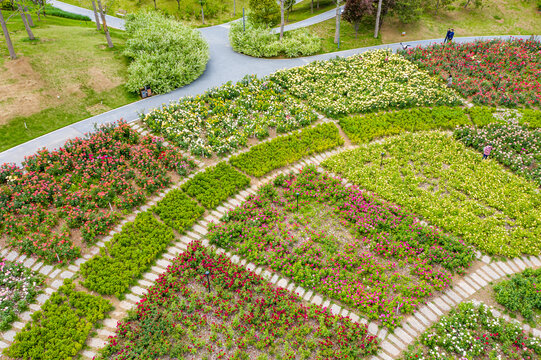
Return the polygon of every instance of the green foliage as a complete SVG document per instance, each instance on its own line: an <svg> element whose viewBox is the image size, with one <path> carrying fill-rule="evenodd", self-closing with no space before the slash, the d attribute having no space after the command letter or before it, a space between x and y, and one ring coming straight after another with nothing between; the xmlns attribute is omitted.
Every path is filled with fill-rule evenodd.
<svg viewBox="0 0 541 360"><path fill-rule="evenodd" d="M461 108L439 107L431 108L421 108L402 110L395 112L383 112L361 116L353 116L340 119L340 125L349 138L355 143L359 143L368 142L376 138L398 134L407 131L420 131L436 129L452 129L456 126L470 124L469 119Z"/></svg>
<svg viewBox="0 0 541 360"><path fill-rule="evenodd" d="M104 247L100 249L100 253L81 266L80 272L84 280L82 285L103 295L113 295L120 298L135 281L151 267L157 257L164 252L174 238L172 229L156 220L150 212L145 212L137 215L136 219L132 222L124 225L121 232L116 234Z"/></svg>
<svg viewBox="0 0 541 360"><path fill-rule="evenodd" d="M495 317L488 306L481 304L477 306L469 302L460 304L447 315L443 317L434 325L422 334L418 340L408 348L402 358L406 360L423 359L538 359L541 354L541 340L523 331L519 324L511 323Z"/></svg>
<svg viewBox="0 0 541 360"><path fill-rule="evenodd" d="M495 161L482 161L479 153L468 149L461 143L442 133L407 133L380 143L374 143L335 156L322 163L334 172L340 173L354 183L416 213L447 232L455 234L487 253L514 257L523 254L541 254L541 226L541 196L536 184L512 173Z"/></svg>
<svg viewBox="0 0 541 360"><path fill-rule="evenodd" d="M244 189L249 185L250 181L248 177L232 168L232 167L223 161L215 166L207 169L203 172L198 173L186 183L182 185L182 189L190 196L195 198L204 206L209 209L213 209L218 206L221 202L240 191Z"/></svg>
<svg viewBox="0 0 541 360"><path fill-rule="evenodd" d="M314 153L320 153L337 146L343 145L344 141L340 135L335 125L331 123L326 123L314 127L305 129L297 133L277 138L271 141L259 144L253 147L247 152L231 157L230 162L232 165L253 176L260 177L273 170L291 163Z"/></svg>
<svg viewBox="0 0 541 360"><path fill-rule="evenodd" d="M470 116L472 122L478 127L483 127L489 124L496 122L496 120L493 115L496 111L496 109L492 107L480 106L473 106L475 107L465 109L466 113Z"/></svg>
<svg viewBox="0 0 541 360"><path fill-rule="evenodd" d="M243 30L243 25L241 21L232 23L229 34L229 39L234 51L256 57L273 57L281 55L288 57L293 57L313 55L321 50L321 42L319 38L304 29L293 30L285 33L282 41L279 40L279 35L272 32L269 27L248 22L246 24L246 31Z"/></svg>
<svg viewBox="0 0 541 360"><path fill-rule="evenodd" d="M181 233L192 225L204 212L204 208L200 206L193 200L180 190L175 189L166 194L165 198L158 202L152 209L165 223Z"/></svg>
<svg viewBox="0 0 541 360"><path fill-rule="evenodd" d="M75 20L84 21L90 21L91 19L87 16L77 14L65 11L50 5L45 5L44 11L47 16L53 16L66 18Z"/></svg>
<svg viewBox="0 0 541 360"><path fill-rule="evenodd" d="M419 21L423 12L423 5L422 7L423 0L401 0L396 2L393 11L397 16L400 21L405 24L413 23Z"/></svg>
<svg viewBox="0 0 541 360"><path fill-rule="evenodd" d="M21 263L5 261L0 258L0 309L3 309L0 313L0 331L4 331L9 329L12 322L16 320L19 313L24 311L28 308L28 304L32 303L37 295L41 292L41 287L44 282L44 276L38 273L34 272L27 268Z"/></svg>
<svg viewBox="0 0 541 360"><path fill-rule="evenodd" d="M521 124L526 124L531 128L541 128L541 110L523 109L521 111L522 113L522 117L518 119Z"/></svg>
<svg viewBox="0 0 541 360"><path fill-rule="evenodd" d="M249 0L250 17L255 23L267 26L272 26L277 24L280 20L280 8L276 0Z"/></svg>
<svg viewBox="0 0 541 360"><path fill-rule="evenodd" d="M509 311L520 313L527 321L535 321L535 314L541 310L541 269L534 270L532 269L526 269L524 272L514 275L509 279L504 280L494 286L495 300L502 305Z"/></svg>
<svg viewBox="0 0 541 360"><path fill-rule="evenodd" d="M149 85L155 93L165 93L188 84L198 78L204 71L209 58L208 45L199 32L184 25L171 18L165 17L156 12L142 12L126 16L126 31L128 35L124 54L133 60L128 69L128 81L126 85L128 90L136 92L145 85Z"/></svg>
<svg viewBox="0 0 541 360"><path fill-rule="evenodd" d="M112 307L108 300L75 290L75 286L69 278L64 283L43 305L40 310L32 314L32 321L26 324L22 331L17 334L12 345L3 352L10 357L31 360L72 359L81 350L89 334L96 323L104 318L104 314L110 311Z"/></svg>

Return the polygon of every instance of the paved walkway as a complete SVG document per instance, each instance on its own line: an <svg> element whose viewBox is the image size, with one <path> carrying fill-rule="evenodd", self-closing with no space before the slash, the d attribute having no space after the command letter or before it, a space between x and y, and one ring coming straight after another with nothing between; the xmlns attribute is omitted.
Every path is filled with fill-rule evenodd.
<svg viewBox="0 0 541 360"><path fill-rule="evenodd" d="M280 69L296 67L318 60L327 60L338 56L345 57L376 49L388 48L394 51L401 49L401 45L397 43L355 49L301 58L289 59L264 59L251 57L234 52L229 43L228 36L228 24L199 29L210 46L210 59L202 76L192 83L169 93L156 96L135 102L72 124L39 137L0 153L0 164L7 163L13 163L20 164L26 156L32 155L41 148L53 149L62 146L68 139L82 136L86 133L94 130L95 125L108 123L123 119L128 122L136 121L141 114L147 113L172 101L177 101L180 97L200 95L211 88L219 86L229 81L235 82L241 80L246 74L254 74L260 77L266 76ZM62 9L94 18L92 11L57 1L51 0L53 5ZM488 36L455 38L454 42L470 42L479 39L488 39L529 38L529 36L509 36ZM436 39L407 42L412 46L427 46L431 44L441 42L440 38ZM108 16L108 26L122 28L125 20ZM307 27L310 23L305 22Z"/></svg>

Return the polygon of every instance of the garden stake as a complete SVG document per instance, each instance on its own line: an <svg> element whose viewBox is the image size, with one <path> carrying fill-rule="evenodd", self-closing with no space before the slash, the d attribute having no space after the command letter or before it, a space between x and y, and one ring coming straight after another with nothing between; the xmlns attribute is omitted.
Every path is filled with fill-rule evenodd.
<svg viewBox="0 0 541 360"><path fill-rule="evenodd" d="M210 283L209 276L210 272L208 271L206 271L205 274L207 279L208 291L210 294Z"/></svg>
<svg viewBox="0 0 541 360"><path fill-rule="evenodd" d="M297 205L297 213L298 211L298 200L299 194L297 191L296 195Z"/></svg>
<svg viewBox="0 0 541 360"><path fill-rule="evenodd" d="M381 154L381 158L380 167L381 169L383 162L383 158L385 155L385 153L383 152Z"/></svg>

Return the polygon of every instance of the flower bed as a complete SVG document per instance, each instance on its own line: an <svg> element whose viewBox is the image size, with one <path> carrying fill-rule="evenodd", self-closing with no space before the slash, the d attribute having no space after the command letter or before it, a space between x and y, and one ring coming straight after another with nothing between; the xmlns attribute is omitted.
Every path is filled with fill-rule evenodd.
<svg viewBox="0 0 541 360"><path fill-rule="evenodd" d="M494 286L495 300L511 312L515 313L519 313L528 321L535 323L536 318L541 314L541 269L534 270L532 269L526 269L524 272L514 275L510 278L502 281Z"/></svg>
<svg viewBox="0 0 541 360"><path fill-rule="evenodd" d="M520 326L494 317L488 307L482 304L477 306L471 303L461 303L446 316L440 319L438 323L422 334L415 344L410 346L402 358L408 360L449 359L469 359L473 360L488 359L539 359L541 355L541 339L535 337L522 331Z"/></svg>
<svg viewBox="0 0 541 360"><path fill-rule="evenodd" d="M385 50L376 50L346 58L338 58L327 61L317 61L305 66L275 72L270 78L285 88L292 94L302 99L307 99L312 106L324 112L330 116L336 116L350 113L369 112L383 109L404 108L424 106L461 104L461 101L455 92L446 88L442 83L427 74L401 56Z"/></svg>
<svg viewBox="0 0 541 360"><path fill-rule="evenodd" d="M317 114L306 105L288 95L277 85L269 81L260 80L253 76L248 76L236 84L228 83L220 87L208 91L202 96L184 98L179 101L155 110L142 117L142 121L155 133L161 134L172 142L196 155L210 157L213 152L222 155L229 153L246 146L249 138L255 137L261 140L269 135L269 128L276 128L278 133L283 133L306 126L317 120Z"/></svg>
<svg viewBox="0 0 541 360"><path fill-rule="evenodd" d="M208 238L211 243L236 252L243 258L281 273L306 289L312 289L339 301L373 319L381 321L384 325L393 328L399 324L403 314L411 314L419 304L436 292L448 287L454 271L462 272L474 258L471 249L455 239L440 233L437 229L422 226L413 216L397 206L385 202L354 187L348 189L341 181L319 173L312 166L295 175L279 176L273 185L263 186L256 196L252 196L241 206L228 212L218 224L210 224ZM295 210L297 193L299 198L299 211Z"/></svg>
<svg viewBox="0 0 541 360"><path fill-rule="evenodd" d="M494 124L488 125L483 128L465 127L457 129L454 134L455 137L466 145L475 149L481 153L486 144L491 144L493 148L491 152L490 157L507 166L514 172L541 185L541 129L530 130L525 126L519 125L515 123L507 124Z"/></svg>
<svg viewBox="0 0 541 360"><path fill-rule="evenodd" d="M174 189L168 193L165 197L150 209L157 214L163 222L176 230L180 233L184 232L188 228L205 212L204 208L200 206L193 200L180 190Z"/></svg>
<svg viewBox="0 0 541 360"><path fill-rule="evenodd" d="M355 143L361 143L368 142L376 138L398 134L407 131L413 132L417 131L437 129L454 129L456 126L472 124L462 108L436 107L434 108L422 108L402 110L395 112L384 112L359 116L344 117L340 119L340 125L349 138Z"/></svg>
<svg viewBox="0 0 541 360"><path fill-rule="evenodd" d="M510 107L522 106L537 107L541 106L541 42L515 39L511 41L494 40L488 41L478 41L471 43L454 43L443 45L438 44L423 48L418 47L400 52L404 57L435 75L446 77L450 72L453 77L453 88L476 104L499 105Z"/></svg>
<svg viewBox="0 0 541 360"><path fill-rule="evenodd" d="M76 356L82 348L89 334L98 321L104 319L104 315L113 308L107 300L83 292L75 291L75 286L69 278L43 305L40 310L32 314L32 321L26 324L24 328L15 336L15 340L11 346L4 350L4 354L12 358L31 360L69 359Z"/></svg>
<svg viewBox="0 0 541 360"><path fill-rule="evenodd" d="M103 359L162 358L266 359L360 359L376 353L378 345L377 337L368 335L366 325L355 324L347 318L333 315L330 311L314 305L304 305L299 297L282 288L275 288L258 276L233 263L225 255L217 255L204 248L197 242L192 242L187 251L179 256L138 304L135 312L117 326L116 336L111 338L99 357ZM210 292L205 274L210 271Z"/></svg>
<svg viewBox="0 0 541 360"><path fill-rule="evenodd" d="M11 323L16 320L19 313L27 310L29 304L33 302L36 296L40 293L44 280L43 276L26 268L20 263L1 260L0 263L0 310L0 331L8 330L11 326Z"/></svg>
<svg viewBox="0 0 541 360"><path fill-rule="evenodd" d="M147 196L170 184L173 172L183 176L188 174L195 165L171 146L165 146L160 139L148 136L141 136L126 124L122 123L105 127L83 139L76 138L67 142L63 148L51 152L43 150L25 160L22 168L12 165L0 165L0 229L8 238L8 244L26 254L35 255L49 262L64 262L78 257L81 249L73 243L93 244L98 236L106 234L119 218L121 212L125 212L142 203Z"/></svg>
<svg viewBox="0 0 541 360"><path fill-rule="evenodd" d="M507 171L503 166L493 161L482 161L481 154L467 149L461 143L442 133L431 132L427 133L404 134L381 143L376 143L334 156L324 162L323 166L341 174L356 184L404 207L427 219L433 224L464 239L487 253L508 256L518 256L523 253L536 255L541 253L541 228L538 224L541 220L541 197L535 184Z"/></svg>
<svg viewBox="0 0 541 360"><path fill-rule="evenodd" d="M104 295L112 295L121 298L128 288L136 282L140 276L150 268L157 257L164 252L175 237L172 229L156 220L150 212L145 212L137 215L136 219L132 222L124 225L121 232L116 235L100 249L100 253L81 266L80 273L84 280L82 284L89 289Z"/></svg>
<svg viewBox="0 0 541 360"><path fill-rule="evenodd" d="M226 163L222 162L215 166L206 169L205 171L197 173L192 179L182 185L182 189L190 196L198 200L200 204L209 209L213 209L226 199L244 189L250 184L250 179L245 175L239 172Z"/></svg>
<svg viewBox="0 0 541 360"><path fill-rule="evenodd" d="M298 133L274 139L272 141L259 144L253 147L247 152L231 157L230 162L232 165L252 176L260 177L273 170L289 164L309 155L316 153L320 153L340 145L343 145L344 141L335 125L330 123L326 123L314 127L305 129Z"/></svg>

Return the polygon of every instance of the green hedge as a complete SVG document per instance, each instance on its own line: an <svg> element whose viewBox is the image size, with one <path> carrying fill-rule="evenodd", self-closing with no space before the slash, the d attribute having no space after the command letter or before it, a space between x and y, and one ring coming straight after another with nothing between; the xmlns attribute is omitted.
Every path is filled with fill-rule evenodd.
<svg viewBox="0 0 541 360"><path fill-rule="evenodd" d="M495 300L511 312L516 313L520 313L526 320L535 322L536 313L541 314L541 291L539 287L541 283L541 269L534 270L532 269L526 269L524 272L514 275L510 278L502 281L494 286Z"/></svg>
<svg viewBox="0 0 541 360"><path fill-rule="evenodd" d="M197 199L203 206L209 209L215 209L220 203L248 186L250 182L249 178L243 174L237 171L225 162L221 162L215 166L207 169L203 172L198 173L190 180L183 185L182 189L190 196Z"/></svg>
<svg viewBox="0 0 541 360"><path fill-rule="evenodd" d="M193 200L188 197L185 193L178 189L174 189L167 194L164 199L158 202L152 209L163 221L163 222L182 233L186 229L190 227L204 212L204 208L200 206Z"/></svg>
<svg viewBox="0 0 541 360"><path fill-rule="evenodd" d="M522 117L518 120L522 124L526 124L531 128L541 128L541 111L538 110L524 109L522 111L521 109L522 115Z"/></svg>
<svg viewBox="0 0 541 360"><path fill-rule="evenodd" d="M158 256L165 251L174 238L172 229L156 220L150 212L145 212L137 215L134 221L123 226L122 231L116 234L104 247L100 249L100 253L87 262L81 265L80 272L84 280L82 285L103 295L112 295L121 298L128 288L136 282L138 278L150 268Z"/></svg>
<svg viewBox="0 0 541 360"><path fill-rule="evenodd" d="M275 57L280 55L288 57L293 57L306 56L315 54L321 50L321 40L316 36L305 29L299 29L286 32L282 41L279 40L279 34L274 34L270 28L260 25L254 25L247 21L245 32L243 29L243 23L240 21L232 24L229 33L229 40L234 51L256 57Z"/></svg>
<svg viewBox="0 0 541 360"><path fill-rule="evenodd" d="M69 278L43 305L40 310L32 314L32 321L26 324L22 331L16 335L14 343L4 351L5 355L13 358L33 360L72 359L81 350L89 334L96 323L104 318L104 314L110 311L112 307L108 300L75 290L75 286Z"/></svg>
<svg viewBox="0 0 541 360"><path fill-rule="evenodd" d="M300 132L274 139L269 142L259 144L251 148L248 152L235 156L231 157L230 162L232 165L253 176L260 177L273 170L289 164L314 153L319 153L343 144L344 140L340 135L336 126L331 123L325 123L314 127L305 129Z"/></svg>
<svg viewBox="0 0 541 360"><path fill-rule="evenodd" d="M470 121L462 109L457 107L454 108L443 106L442 107L410 109L393 112L383 112L361 116L353 116L340 119L340 124L344 131L354 143L359 143L368 142L376 138L385 136L394 135L407 131L419 131L437 129L452 129L457 126L470 124Z"/></svg>
<svg viewBox="0 0 541 360"><path fill-rule="evenodd" d="M465 110L467 114L469 114L471 121L478 127L483 127L489 124L497 122L496 118L492 115L496 112L496 109L492 107L480 106L474 106L476 107L469 108Z"/></svg>
<svg viewBox="0 0 541 360"><path fill-rule="evenodd" d="M128 67L128 81L126 85L129 91L137 92L139 88L149 84L154 93L165 93L188 84L198 78L204 71L209 58L209 52L208 45L199 32L184 25L171 18L165 17L156 12L143 12L126 16L126 22L125 26L128 37L123 54L134 60Z"/></svg>
<svg viewBox="0 0 541 360"><path fill-rule="evenodd" d="M66 18L75 20L86 21L91 21L91 19L87 16L82 15L69 12L60 9L52 6L50 5L46 5L44 9L47 16L53 16Z"/></svg>

